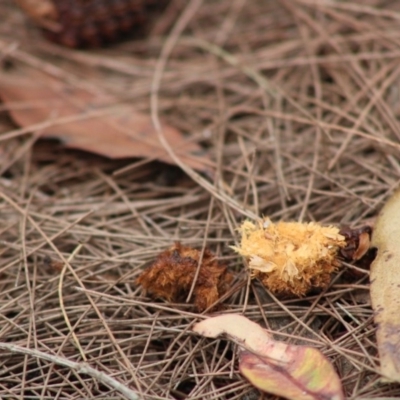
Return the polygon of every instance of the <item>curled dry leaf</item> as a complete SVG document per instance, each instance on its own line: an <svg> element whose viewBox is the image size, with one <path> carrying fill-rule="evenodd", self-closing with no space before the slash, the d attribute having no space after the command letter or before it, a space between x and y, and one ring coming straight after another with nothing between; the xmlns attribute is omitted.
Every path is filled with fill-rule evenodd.
<svg viewBox="0 0 400 400"><path fill-rule="evenodd" d="M340 253L346 260L353 261L357 261L361 259L367 253L370 248L371 236L372 230L370 226L362 226L362 227L353 229L349 227L344 227L340 229L339 233L345 237L346 242L346 246L340 249Z"/></svg>
<svg viewBox="0 0 400 400"><path fill-rule="evenodd" d="M166 151L162 146L149 116L135 110L131 105L121 103L115 98L103 93L93 93L27 68L21 71L0 73L0 96L5 104L9 106L11 116L17 124L23 127L28 127L36 125L41 137L60 139L68 147L95 153L111 158L141 157L160 160L169 163L173 162ZM206 160L198 155L203 151L198 144L189 141L176 129L167 125L163 125L163 132L168 142L173 144L174 150L185 163L195 169L206 170Z"/></svg>
<svg viewBox="0 0 400 400"><path fill-rule="evenodd" d="M275 340L263 329L257 324L240 315L231 314L216 316L200 322L194 326L193 330L201 335L214 338L224 334L236 342L240 342L239 351L239 368L241 373L255 386L261 390L272 394L295 400L343 400L344 398L339 378L335 372L333 367L320 351L311 347L290 345Z"/></svg>
<svg viewBox="0 0 400 400"><path fill-rule="evenodd" d="M274 224L268 218L256 224L246 220L240 228L242 236L240 247L233 247L237 252L247 258L249 262L249 268L253 276L259 278L263 284L273 292L283 294L294 294L300 296L305 295L312 287L324 288L329 285L332 273L341 265L337 258L339 249L345 247L346 243L344 236L340 235L338 228L331 226L322 226L316 223L281 222Z"/></svg>
<svg viewBox="0 0 400 400"><path fill-rule="evenodd" d="M371 266L370 281L371 279L371 300L374 313L374 317L377 328L377 342L381 365L381 372L386 380L400 382L400 260L400 189L387 202L378 216L372 237L372 246L377 247L377 255Z"/></svg>
<svg viewBox="0 0 400 400"><path fill-rule="evenodd" d="M201 251L176 243L174 246L160 254L152 265L143 272L136 281L140 285L155 297L162 298L172 302L185 301L189 293L196 275L197 269L199 268L197 277L193 293L193 301L198 311L203 311L216 303L219 299L228 289L233 277L228 271L226 264L218 261L213 253L206 249L204 251L200 266Z"/></svg>

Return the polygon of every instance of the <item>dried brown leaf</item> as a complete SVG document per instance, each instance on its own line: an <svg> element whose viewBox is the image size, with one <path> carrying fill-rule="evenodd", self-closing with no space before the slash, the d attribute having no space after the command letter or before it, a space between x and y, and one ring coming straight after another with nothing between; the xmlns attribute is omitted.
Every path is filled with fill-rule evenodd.
<svg viewBox="0 0 400 400"><path fill-rule="evenodd" d="M197 270L201 255L199 250L176 243L174 246L160 254L152 265L141 274L137 280L140 285L155 297L166 299L172 302L184 301L188 295L196 275ZM193 301L198 311L202 311L216 303L219 299L228 289L233 277L227 270L227 266L216 259L215 255L211 253L208 249L205 249L196 281L193 294Z"/></svg>
<svg viewBox="0 0 400 400"><path fill-rule="evenodd" d="M340 253L346 260L351 261L357 261L364 257L370 248L372 230L370 226L366 225L359 228L342 227L339 232L344 238L345 236L346 246L340 249Z"/></svg>
<svg viewBox="0 0 400 400"><path fill-rule="evenodd" d="M173 162L159 141L156 132L148 115L138 112L130 104L118 104L118 100L111 96L100 93L94 94L43 74L36 73L31 70L27 69L22 73L0 72L0 96L9 108L10 113L15 122L23 127L39 124L43 124L39 132L41 137L60 139L68 147L95 153L111 158L120 158L135 157L157 159L169 163ZM171 126L163 125L163 132L169 143L173 144L174 149L180 158L191 167L200 170L205 170L205 159L194 155L203 152L198 144L186 140L183 134Z"/></svg>

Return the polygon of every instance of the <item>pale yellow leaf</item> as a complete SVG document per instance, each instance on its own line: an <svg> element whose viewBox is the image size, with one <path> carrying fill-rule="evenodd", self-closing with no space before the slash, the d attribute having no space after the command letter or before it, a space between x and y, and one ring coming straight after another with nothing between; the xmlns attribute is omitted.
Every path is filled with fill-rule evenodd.
<svg viewBox="0 0 400 400"><path fill-rule="evenodd" d="M371 266L371 300L375 315L374 316L377 327L377 340L381 366L381 372L386 380L400 382L400 190L398 190L388 201L378 216L372 237L372 246L377 248L377 255Z"/></svg>

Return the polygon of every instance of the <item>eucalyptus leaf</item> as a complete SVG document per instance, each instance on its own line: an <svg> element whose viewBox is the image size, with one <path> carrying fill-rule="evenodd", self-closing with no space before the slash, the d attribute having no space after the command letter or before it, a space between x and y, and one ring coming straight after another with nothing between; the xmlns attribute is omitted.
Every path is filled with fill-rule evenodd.
<svg viewBox="0 0 400 400"><path fill-rule="evenodd" d="M400 190L397 190L385 205L378 216L372 237L372 246L377 248L377 255L371 266L371 275L370 273L371 286L370 290L372 306L374 311L374 317L377 328L377 341L382 373L384 380L398 382L400 382Z"/></svg>

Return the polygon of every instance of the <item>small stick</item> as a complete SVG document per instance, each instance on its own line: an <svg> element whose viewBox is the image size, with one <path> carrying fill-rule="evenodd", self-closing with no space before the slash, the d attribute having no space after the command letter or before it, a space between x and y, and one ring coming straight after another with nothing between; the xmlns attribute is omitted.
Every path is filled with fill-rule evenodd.
<svg viewBox="0 0 400 400"><path fill-rule="evenodd" d="M55 364L73 369L79 374L83 374L88 375L102 383L116 390L130 400L140 400L139 394L129 388L115 379L100 371L91 367L85 363L79 363L54 355L48 354L38 350L25 348L11 343L0 343L0 349L9 351L16 353L27 355L51 362Z"/></svg>

